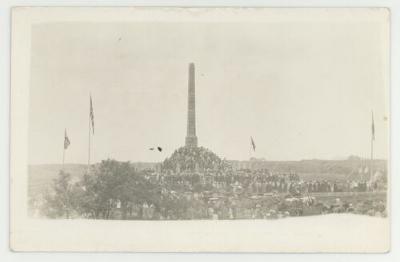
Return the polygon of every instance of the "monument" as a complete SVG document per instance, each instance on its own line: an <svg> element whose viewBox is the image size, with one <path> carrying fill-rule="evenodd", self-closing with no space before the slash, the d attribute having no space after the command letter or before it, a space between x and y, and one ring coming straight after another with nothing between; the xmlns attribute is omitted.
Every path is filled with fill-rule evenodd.
<svg viewBox="0 0 400 262"><path fill-rule="evenodd" d="M176 173L185 172L197 172L207 170L216 170L222 168L223 164L221 159L214 153L210 150L200 146L198 146L198 142L196 134L196 120L195 97L195 67L194 63L189 63L188 86L188 101L187 124L187 132L185 141L185 145L175 150L172 155L164 160L162 166L162 171L171 171Z"/></svg>
<svg viewBox="0 0 400 262"><path fill-rule="evenodd" d="M187 135L185 141L185 146L188 147L197 147L196 125L196 121L195 100L195 67L194 63L190 63L189 66L188 90L188 108L187 129Z"/></svg>

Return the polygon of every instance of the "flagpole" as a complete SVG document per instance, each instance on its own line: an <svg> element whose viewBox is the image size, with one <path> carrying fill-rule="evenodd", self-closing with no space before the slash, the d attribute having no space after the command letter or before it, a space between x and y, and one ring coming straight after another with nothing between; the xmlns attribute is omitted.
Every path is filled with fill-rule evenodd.
<svg viewBox="0 0 400 262"><path fill-rule="evenodd" d="M373 163L373 152L374 146L373 148L373 143L374 139L372 134L371 136L371 149L370 164L370 178L368 179L371 179L373 174L373 169L372 171Z"/></svg>
<svg viewBox="0 0 400 262"><path fill-rule="evenodd" d="M64 171L65 154L66 147L65 145L66 141L65 143L66 137L66 130L65 128L64 134L63 149L63 154L62 167L62 171Z"/></svg>
<svg viewBox="0 0 400 262"><path fill-rule="evenodd" d="M62 167L63 172L64 171L64 167L65 153L65 147L63 144L63 154Z"/></svg>
<svg viewBox="0 0 400 262"><path fill-rule="evenodd" d="M89 173L90 167L90 145L91 147L90 138L90 130L91 132L90 123L91 119L90 118L90 105L89 103L89 107L88 122L88 166L87 168Z"/></svg>
<svg viewBox="0 0 400 262"><path fill-rule="evenodd" d="M371 130L372 128L371 133L371 150L370 154L371 152L370 161L370 175L369 179L371 179L373 175L373 169L372 171L373 163L373 151L374 147L373 146L373 142L375 138L375 128L374 121L373 110L372 112L372 125Z"/></svg>
<svg viewBox="0 0 400 262"><path fill-rule="evenodd" d="M249 160L248 158L249 165L249 169L252 170L252 164L251 160L252 156L252 149L251 140L251 136L250 138L249 153Z"/></svg>
<svg viewBox="0 0 400 262"><path fill-rule="evenodd" d="M251 142L250 140L249 151L249 162L252 156L252 147Z"/></svg>

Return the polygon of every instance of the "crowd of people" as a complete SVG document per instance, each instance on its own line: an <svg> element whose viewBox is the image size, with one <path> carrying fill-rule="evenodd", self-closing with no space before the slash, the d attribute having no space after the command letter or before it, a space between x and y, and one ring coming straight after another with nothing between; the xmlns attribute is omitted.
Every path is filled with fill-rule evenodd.
<svg viewBox="0 0 400 262"><path fill-rule="evenodd" d="M346 199L335 198L328 200L319 200L318 197L306 196L299 197L275 195L257 198L226 195L221 195L211 191L207 191L200 193L171 191L166 190L161 194L165 204L158 206L148 203L138 204L132 207L127 218L128 219L161 220L221 219L272 219L293 216L304 216L335 213L349 213L370 215L383 217L387 215L386 211L385 196L371 200L367 199L350 198Z"/></svg>
<svg viewBox="0 0 400 262"><path fill-rule="evenodd" d="M178 149L168 158L163 162L161 168L155 170L151 169L143 171L145 178L161 188L160 193L161 202L157 205L153 203L139 203L132 207L129 213L130 219L265 219L292 216L299 216L329 213L340 213L344 212L382 216L386 216L386 193L379 194L387 189L379 185L377 180L356 179L348 180L334 180L318 179L306 180L293 172L277 173L267 169L247 169L233 170L226 161L221 159L209 150L201 147L194 148L188 147L183 147ZM342 200L336 193L370 193L373 192L378 193L376 198L358 198L345 195ZM320 196L331 195L329 199Z"/></svg>
<svg viewBox="0 0 400 262"><path fill-rule="evenodd" d="M187 219L270 219L291 216L301 216L331 213L349 213L366 214L376 216L386 216L386 194L382 193L365 181L335 181L319 180L305 181L294 173L286 173L274 174L266 169L260 170L242 170L236 171L232 174L223 174L218 171L196 172L166 173L150 171L146 172L146 178L156 184L160 185L162 189L160 193L165 204L159 207L148 203L138 204L131 213L131 219L164 219L168 220ZM319 197L330 194L314 194L318 193L337 193L335 192L354 193L377 193L377 197L372 200L368 198L356 198L351 195L342 198L334 196L328 199Z"/></svg>
<svg viewBox="0 0 400 262"><path fill-rule="evenodd" d="M183 147L177 150L158 167L139 170L128 163L120 163L116 161L103 161L99 175L94 177L85 176L90 183L90 177L100 185L109 186L109 190L101 191L108 200L106 219L157 220L206 219L271 219L292 216L302 216L332 213L347 213L366 214L376 216L386 216L386 185L385 176L375 175L368 180L364 177L348 179L327 179L322 175L309 179L294 172L275 172L266 168L260 169L233 169L226 161L219 158L211 151L201 147ZM91 197L97 197L99 187L93 187L94 195L86 194ZM78 187L83 195L88 191L84 188ZM87 206L84 201L79 207L77 211ZM120 189L115 192L115 186ZM119 181L127 181L125 184Z"/></svg>
<svg viewBox="0 0 400 262"><path fill-rule="evenodd" d="M217 172L209 172L211 171L189 173L185 172L179 173L165 173L151 172L147 174L147 178L159 184L171 187L177 186L188 191L193 190L198 184L212 188L216 190L238 193L258 194L275 193L288 193L293 194L316 193L341 192L358 192L379 191L386 190L380 187L378 181L352 180L338 181L340 180L329 181L324 179L307 181L300 179L299 175L292 173L272 173L266 169L260 170L239 170L232 173L224 174Z"/></svg>
<svg viewBox="0 0 400 262"><path fill-rule="evenodd" d="M189 172L199 171L203 171L207 172L212 170L215 171L226 171L230 168L225 161L220 159L217 155L210 150L206 148L202 147L180 147L179 149L175 150L173 154L162 163L162 170L167 173L180 173L184 171Z"/></svg>

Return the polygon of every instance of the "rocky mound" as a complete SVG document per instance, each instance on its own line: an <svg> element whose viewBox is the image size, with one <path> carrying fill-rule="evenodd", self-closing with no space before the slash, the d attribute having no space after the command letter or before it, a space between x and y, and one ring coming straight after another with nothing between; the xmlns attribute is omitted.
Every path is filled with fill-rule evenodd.
<svg viewBox="0 0 400 262"><path fill-rule="evenodd" d="M169 158L165 159L162 165L162 170L166 171L170 170L174 172L185 172L204 171L221 170L224 166L224 161L220 159L217 155L210 150L203 147L181 147L174 152Z"/></svg>

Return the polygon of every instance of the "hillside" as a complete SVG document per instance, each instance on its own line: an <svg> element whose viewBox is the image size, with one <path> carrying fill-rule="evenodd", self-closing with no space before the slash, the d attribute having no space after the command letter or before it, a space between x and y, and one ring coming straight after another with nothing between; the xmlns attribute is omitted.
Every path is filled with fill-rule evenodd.
<svg viewBox="0 0 400 262"><path fill-rule="evenodd" d="M303 180L320 179L334 180L351 179L357 179L361 176L358 172L360 167L367 164L359 160L349 159L347 160L313 160L291 161L228 161L236 168L266 168L278 172L296 172ZM28 181L29 185L29 195L32 196L49 189L63 166L52 163L47 165L33 165L29 166L29 177ZM79 180L86 171L87 166L84 164L65 164L65 171L71 174L73 180ZM374 160L373 165L374 170L379 170L387 173L387 161L383 160ZM155 163L131 163L139 169L155 167Z"/></svg>
<svg viewBox="0 0 400 262"><path fill-rule="evenodd" d="M357 159L335 160L325 160L311 159L313 160L289 161L264 161L260 160L250 161L229 161L235 169L248 168L252 168L259 169L263 168L271 170L278 173L283 173L294 172L304 179L313 179L317 178L321 179L321 176L328 180L335 179L341 180L342 179L358 179L360 175L359 170L362 167L368 173L370 163L368 161ZM373 170L385 173L387 172L387 160L374 160L372 166L373 166Z"/></svg>
<svg viewBox="0 0 400 262"><path fill-rule="evenodd" d="M39 193L44 191L52 186L54 178L56 179L63 165L57 164L47 164L45 165L30 165L28 168L29 175L28 178L28 193L30 196L35 195ZM84 174L88 165L80 164L65 164L64 169L67 172L71 174L73 180L77 180L81 178Z"/></svg>

